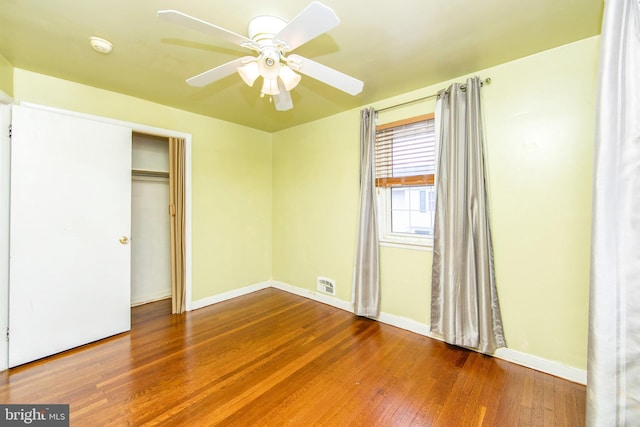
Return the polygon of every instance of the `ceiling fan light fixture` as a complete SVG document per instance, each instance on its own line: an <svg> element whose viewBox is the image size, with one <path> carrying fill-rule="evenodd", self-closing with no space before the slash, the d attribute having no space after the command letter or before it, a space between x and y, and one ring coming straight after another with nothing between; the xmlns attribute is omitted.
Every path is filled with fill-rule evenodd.
<svg viewBox="0 0 640 427"><path fill-rule="evenodd" d="M266 79L276 79L279 75L281 66L280 63L280 57L279 53L274 50L268 49L270 50L265 50L259 59L259 63L258 66L260 74Z"/></svg>
<svg viewBox="0 0 640 427"><path fill-rule="evenodd" d="M259 66L258 66L257 62L250 62L240 67L239 66L237 71L243 80L248 86L252 87L257 78L260 76Z"/></svg>
<svg viewBox="0 0 640 427"><path fill-rule="evenodd" d="M283 83L287 91L290 91L296 87L301 80L301 76L293 71L290 67L285 65L281 66L279 76Z"/></svg>
<svg viewBox="0 0 640 427"><path fill-rule="evenodd" d="M263 86L261 91L263 95L278 95L280 92L278 88L277 77L272 79L268 78L264 78Z"/></svg>

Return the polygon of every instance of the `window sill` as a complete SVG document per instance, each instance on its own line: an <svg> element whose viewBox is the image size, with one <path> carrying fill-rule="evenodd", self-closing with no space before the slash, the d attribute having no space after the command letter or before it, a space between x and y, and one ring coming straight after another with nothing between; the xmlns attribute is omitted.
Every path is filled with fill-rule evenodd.
<svg viewBox="0 0 640 427"><path fill-rule="evenodd" d="M433 245L432 241L426 242L412 242L397 240L383 239L379 239L379 247L389 247L396 248L413 250L422 251L427 251L431 252L433 249Z"/></svg>

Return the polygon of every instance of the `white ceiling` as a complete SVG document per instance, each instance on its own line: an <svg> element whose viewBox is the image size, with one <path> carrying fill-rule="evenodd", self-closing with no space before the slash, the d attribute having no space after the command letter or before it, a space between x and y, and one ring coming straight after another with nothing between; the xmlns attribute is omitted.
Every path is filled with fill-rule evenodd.
<svg viewBox="0 0 640 427"><path fill-rule="evenodd" d="M247 35L247 22L257 15L274 15L290 20L309 4L311 0L241 0L237 1L181 0L0 0L0 54L16 67L126 94L197 113L271 132L331 115L588 37L599 34L604 0L398 0L394 1L364 0L322 0L323 4L332 7L342 22L338 27L298 48L294 52L365 81L364 91L355 98L305 76L292 93L294 108L287 112L276 112L268 97L260 98L260 85L249 88L236 73L204 88L189 87L185 79L236 58L252 52L201 33L171 24L156 17L157 10L175 9L243 35ZM89 38L93 35L108 39L115 45L112 54L102 55L90 49Z"/></svg>

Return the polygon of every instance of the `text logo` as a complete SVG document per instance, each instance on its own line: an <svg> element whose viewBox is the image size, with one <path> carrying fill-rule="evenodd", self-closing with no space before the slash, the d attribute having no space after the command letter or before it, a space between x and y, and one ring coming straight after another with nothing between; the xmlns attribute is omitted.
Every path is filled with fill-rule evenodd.
<svg viewBox="0 0 640 427"><path fill-rule="evenodd" d="M0 404L0 426L21 426L56 427L69 426L69 405L65 404L40 404L36 405L28 404Z"/></svg>

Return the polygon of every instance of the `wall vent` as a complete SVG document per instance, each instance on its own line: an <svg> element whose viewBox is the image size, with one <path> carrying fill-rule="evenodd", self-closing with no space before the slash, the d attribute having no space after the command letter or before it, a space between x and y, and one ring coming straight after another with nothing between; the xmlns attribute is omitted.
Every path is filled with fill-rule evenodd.
<svg viewBox="0 0 640 427"><path fill-rule="evenodd" d="M324 293L331 295L335 295L335 284L336 286L335 280L329 278L318 276L317 279L317 290Z"/></svg>

